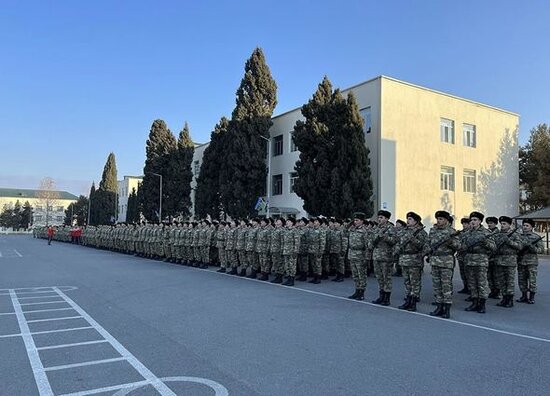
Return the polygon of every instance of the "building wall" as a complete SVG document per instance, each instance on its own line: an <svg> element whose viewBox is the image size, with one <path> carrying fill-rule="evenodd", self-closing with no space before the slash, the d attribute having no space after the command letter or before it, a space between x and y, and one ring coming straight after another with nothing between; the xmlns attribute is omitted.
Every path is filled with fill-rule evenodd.
<svg viewBox="0 0 550 396"><path fill-rule="evenodd" d="M191 165L193 176L191 184L191 213L194 218L195 211L195 194L197 183L197 179L199 175L201 164L202 166L204 152L209 145L209 141L208 143L201 144L195 146L192 164Z"/></svg>
<svg viewBox="0 0 550 396"><path fill-rule="evenodd" d="M117 181L118 185L118 204L117 202L118 209L117 222L125 222L127 213L128 205L128 198L134 188L137 191L139 183L143 180L143 176L124 176L123 180Z"/></svg>
<svg viewBox="0 0 550 396"><path fill-rule="evenodd" d="M436 210L445 209L459 218L477 209L488 215L504 215L515 216L518 211L518 147L517 138L520 118L515 114L389 78L382 77L381 137L380 142L380 201L399 218L403 218L408 210L416 211L427 220ZM454 144L441 142L440 129L441 117L454 121ZM454 191L441 190L441 165L454 168ZM465 146L463 140L463 123L476 125L476 148ZM476 193L464 192L463 169L476 170Z"/></svg>
<svg viewBox="0 0 550 396"><path fill-rule="evenodd" d="M51 210L47 211L42 200L31 197L15 198L17 197L0 197L0 212L4 210L5 207L9 208L13 208L18 199L22 207L28 200L33 209L33 225L36 226L46 225L46 216L49 217L48 225L59 225L63 224L65 216L65 209L72 203L74 203L78 200L60 199L56 199L53 203Z"/></svg>

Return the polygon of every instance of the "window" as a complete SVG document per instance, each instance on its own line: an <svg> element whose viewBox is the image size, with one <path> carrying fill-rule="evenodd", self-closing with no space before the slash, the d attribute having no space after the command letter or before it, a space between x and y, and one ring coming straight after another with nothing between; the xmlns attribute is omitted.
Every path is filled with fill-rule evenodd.
<svg viewBox="0 0 550 396"><path fill-rule="evenodd" d="M273 138L273 156L283 155L283 135L278 135Z"/></svg>
<svg viewBox="0 0 550 396"><path fill-rule="evenodd" d="M294 193L295 192L294 187L295 182L298 178L297 172L291 172L290 175L290 193Z"/></svg>
<svg viewBox="0 0 550 396"><path fill-rule="evenodd" d="M463 142L464 146L469 147L475 148L476 146L476 129L475 125L467 124L463 124Z"/></svg>
<svg viewBox="0 0 550 396"><path fill-rule="evenodd" d="M43 219L42 215L37 215L35 216L34 217L34 221L39 222L41 222Z"/></svg>
<svg viewBox="0 0 550 396"><path fill-rule="evenodd" d="M294 131L291 131L289 134L290 148L290 152L294 152L297 151L297 147L294 140Z"/></svg>
<svg viewBox="0 0 550 396"><path fill-rule="evenodd" d="M441 142L450 143L450 144L454 144L455 139L454 138L454 121L442 118L441 117L440 124L440 138Z"/></svg>
<svg viewBox="0 0 550 396"><path fill-rule="evenodd" d="M47 205L47 210L49 211L53 211L53 206L49 205Z"/></svg>
<svg viewBox="0 0 550 396"><path fill-rule="evenodd" d="M43 211L43 207L41 205L37 205L36 208L37 211Z"/></svg>
<svg viewBox="0 0 550 396"><path fill-rule="evenodd" d="M272 195L281 195L283 192L283 179L282 174L278 174L280 175L274 175L272 178Z"/></svg>
<svg viewBox="0 0 550 396"><path fill-rule="evenodd" d="M200 168L200 164L198 160L194 161L194 168L193 172L195 176L198 176L199 174Z"/></svg>
<svg viewBox="0 0 550 396"><path fill-rule="evenodd" d="M64 209L64 207L62 206L58 206L57 205L56 210L62 212Z"/></svg>
<svg viewBox="0 0 550 396"><path fill-rule="evenodd" d="M450 167L443 166L441 167L440 180L440 186L441 190L454 191L454 168Z"/></svg>
<svg viewBox="0 0 550 396"><path fill-rule="evenodd" d="M63 216L56 216L56 221L58 222L62 222L63 220Z"/></svg>
<svg viewBox="0 0 550 396"><path fill-rule="evenodd" d="M463 174L463 188L464 192L473 193L477 192L476 191L476 170L464 169Z"/></svg>
<svg viewBox="0 0 550 396"><path fill-rule="evenodd" d="M363 119L363 125L365 134L371 133L372 127L371 109L370 107L366 107L366 108L360 110L360 114Z"/></svg>

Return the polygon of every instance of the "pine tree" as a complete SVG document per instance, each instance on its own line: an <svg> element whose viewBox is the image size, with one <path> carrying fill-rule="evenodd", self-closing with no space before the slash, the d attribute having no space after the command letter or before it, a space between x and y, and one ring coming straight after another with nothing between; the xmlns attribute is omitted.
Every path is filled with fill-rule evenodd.
<svg viewBox="0 0 550 396"><path fill-rule="evenodd" d="M89 209L90 213L89 214L89 225L97 225L98 223L98 215L97 217L98 209L98 204L96 201L96 193L95 182L93 182L90 190L89 197L90 204Z"/></svg>
<svg viewBox="0 0 550 396"><path fill-rule="evenodd" d="M22 212L21 217L21 228L25 228L26 229L30 227L32 225L33 209L29 202L30 201L25 201Z"/></svg>
<svg viewBox="0 0 550 396"><path fill-rule="evenodd" d="M98 224L111 224L116 218L116 211L117 213L116 201L118 189L117 174L115 155L111 152L108 157L105 165L99 187L95 194L96 211Z"/></svg>
<svg viewBox="0 0 550 396"><path fill-rule="evenodd" d="M209 215L215 219L220 218L221 214L220 185L220 174L222 169L223 159L225 155L224 144L226 138L229 121L226 117L222 117L219 123L215 127L211 135L209 146L204 150L202 162L197 180L195 199L195 214L200 218L205 218Z"/></svg>
<svg viewBox="0 0 550 396"><path fill-rule="evenodd" d="M530 138L527 144L520 148L520 162L519 166L520 182L525 189L526 193L526 199L524 205L531 210L538 209L550 205L550 129L547 124L540 124L531 130Z"/></svg>
<svg viewBox="0 0 550 396"><path fill-rule="evenodd" d="M146 159L144 169L144 176L142 184L142 194L143 214L148 221L159 221L159 199L160 187L159 189L160 178L153 173L155 173L163 176L163 188L167 177L170 159L177 148L177 143L175 138L163 120L158 119L153 122L146 145ZM169 199L168 193L164 187L162 201Z"/></svg>
<svg viewBox="0 0 550 396"><path fill-rule="evenodd" d="M139 217L138 202L137 193L135 188L132 188L132 190L130 194L129 194L127 207L126 222L129 223L135 223L139 222Z"/></svg>
<svg viewBox="0 0 550 396"><path fill-rule="evenodd" d="M188 124L186 122L183 129L180 132L177 144L177 149L172 153L168 168L167 178L165 185L169 199L165 206L166 210L163 209L164 215L177 216L181 215L185 217L189 216L191 203L191 183L193 176L191 166L193 160L194 148L194 144L191 138Z"/></svg>
<svg viewBox="0 0 550 396"><path fill-rule="evenodd" d="M251 214L255 203L258 197L264 195L267 171L266 166L266 140L269 135L269 129L272 124L271 117L277 102L276 97L276 84L266 63L263 51L257 47L245 64L245 74L236 93L236 104L228 129L228 136L225 155L220 176L220 187L221 199L224 211L232 217L245 217Z"/></svg>
<svg viewBox="0 0 550 396"><path fill-rule="evenodd" d="M81 226L85 225L87 220L87 216L88 208L89 201L87 197L80 195L77 201L69 205L65 211L64 225L73 225L73 221L76 220L76 225Z"/></svg>

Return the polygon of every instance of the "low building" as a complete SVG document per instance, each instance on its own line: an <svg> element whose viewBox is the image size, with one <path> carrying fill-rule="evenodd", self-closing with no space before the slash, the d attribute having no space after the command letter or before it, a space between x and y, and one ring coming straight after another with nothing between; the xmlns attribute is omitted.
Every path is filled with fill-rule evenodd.
<svg viewBox="0 0 550 396"><path fill-rule="evenodd" d="M127 214L128 206L128 199L133 190L137 193L139 183L141 183L143 179L143 176L124 176L123 180L117 181L118 185L118 197L117 206L118 210L116 222L125 222Z"/></svg>
<svg viewBox="0 0 550 396"><path fill-rule="evenodd" d="M63 224L65 216L64 210L72 203L75 203L78 199L78 197L66 191L51 191L26 189L6 188L0 188L0 210L3 211L9 208L13 208L18 201L22 207L27 201L33 207L33 217L32 222L33 226L55 225L59 225Z"/></svg>
<svg viewBox="0 0 550 396"><path fill-rule="evenodd" d="M391 211L396 218L403 218L410 209L421 214L427 224L431 224L434 212L442 208L459 217L469 214L474 209L490 215L504 215L515 216L518 212L519 181L518 160L519 115L512 112L385 76L380 76L342 91L344 95L353 92L363 118L366 144L370 150L369 160L372 174L374 210L381 208ZM299 153L292 140L295 122L303 119L300 107L273 117L273 125L270 130L271 157L266 163L271 163L267 183L271 183L268 200L271 214L278 215L294 214L300 216L307 215L303 208L303 200L292 190L297 176L294 169ZM194 164L202 164L202 151L195 151Z"/></svg>

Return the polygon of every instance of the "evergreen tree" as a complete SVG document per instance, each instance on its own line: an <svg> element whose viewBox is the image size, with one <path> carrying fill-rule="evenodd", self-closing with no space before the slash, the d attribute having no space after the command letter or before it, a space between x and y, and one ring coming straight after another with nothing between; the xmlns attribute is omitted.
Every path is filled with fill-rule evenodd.
<svg viewBox="0 0 550 396"><path fill-rule="evenodd" d="M73 221L76 220L76 225L81 226L85 225L87 220L87 216L88 208L89 201L87 197L80 195L77 201L69 205L65 211L64 225L73 225Z"/></svg>
<svg viewBox="0 0 550 396"><path fill-rule="evenodd" d="M177 148L177 143L175 138L163 120L155 120L152 125L146 145L146 159L144 169L144 176L141 189L142 193L143 214L148 221L159 221L158 213L159 211L159 177L152 173L161 174L163 178L163 187L165 183L169 167L169 162L174 152ZM164 187L163 190L163 203L169 198L168 193Z"/></svg>
<svg viewBox="0 0 550 396"><path fill-rule="evenodd" d="M90 210L89 219L89 225L97 225L98 223L97 209L98 207L96 200L96 193L95 182L93 182L90 190L89 197L90 203L89 212Z"/></svg>
<svg viewBox="0 0 550 396"><path fill-rule="evenodd" d="M143 206L144 199L143 197L143 193L142 182L138 182L138 187L136 193L136 207L137 207L135 216L136 222L140 223L144 217L143 212L144 211Z"/></svg>
<svg viewBox="0 0 550 396"><path fill-rule="evenodd" d="M229 122L227 118L222 117L219 123L215 127L211 135L209 146L204 150L202 162L197 182L195 197L195 215L201 218L205 218L209 215L214 219L220 218L221 212L220 189L220 174L222 169L223 159L225 154L224 145L224 140L226 138Z"/></svg>
<svg viewBox="0 0 550 396"><path fill-rule="evenodd" d="M24 227L21 226L22 222L22 208L21 204L19 200L18 199L14 205L14 207L12 217L12 223L11 227L17 230Z"/></svg>
<svg viewBox="0 0 550 396"><path fill-rule="evenodd" d="M183 129L180 132L177 143L177 147L172 154L168 166L167 179L165 183L169 199L165 206L166 210L163 209L164 215L177 216L182 215L185 217L189 216L191 203L191 183L193 176L191 166L193 160L194 148L195 146L191 138L188 124L186 122Z"/></svg>
<svg viewBox="0 0 550 396"><path fill-rule="evenodd" d="M269 129L272 124L271 117L277 102L276 97L276 84L266 63L263 51L257 47L245 64L245 74L236 93L236 104L228 129L228 137L225 149L226 153L220 175L220 187L221 199L224 211L232 217L247 217L253 210L254 204L259 196L264 196L267 170L266 165L266 140L269 135Z"/></svg>
<svg viewBox="0 0 550 396"><path fill-rule="evenodd" d="M127 207L126 222L129 223L135 223L139 222L139 217L138 202L137 193L135 188L132 188L132 190L130 194L129 194Z"/></svg>
<svg viewBox="0 0 550 396"><path fill-rule="evenodd" d="M550 129L547 124L541 124L531 130L530 138L528 142L525 146L520 148L520 159L519 164L520 182L526 192L525 207L531 210L538 209L550 205Z"/></svg>
<svg viewBox="0 0 550 396"><path fill-rule="evenodd" d="M26 201L23 206L23 209L21 215L21 228L25 228L26 229L30 227L32 225L33 209L29 202L30 201Z"/></svg>
<svg viewBox="0 0 550 396"><path fill-rule="evenodd" d="M105 165L99 187L95 194L95 202L98 224L111 224L116 217L117 207L117 203L116 203L118 188L116 162L114 153L111 152L108 157Z"/></svg>

